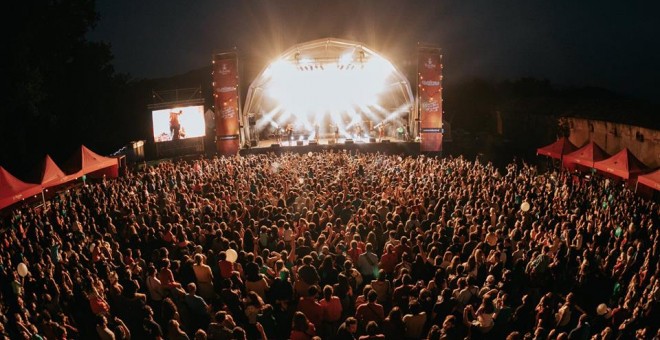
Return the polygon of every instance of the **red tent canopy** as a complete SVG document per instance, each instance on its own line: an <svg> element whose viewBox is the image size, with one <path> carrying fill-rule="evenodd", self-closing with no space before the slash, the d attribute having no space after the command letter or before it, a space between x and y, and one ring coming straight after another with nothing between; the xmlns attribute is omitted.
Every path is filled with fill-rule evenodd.
<svg viewBox="0 0 660 340"><path fill-rule="evenodd" d="M660 169L659 169L655 171L644 175L640 175L638 178L638 183L659 191L660 191Z"/></svg>
<svg viewBox="0 0 660 340"><path fill-rule="evenodd" d="M601 161L595 162L594 167L599 170L604 172L609 173L627 180L632 177L635 177L646 170L646 166L640 161L626 148L609 158Z"/></svg>
<svg viewBox="0 0 660 340"><path fill-rule="evenodd" d="M581 148L575 151L568 154L564 155L563 160L564 164L577 164L591 168L594 168L594 163L605 159L610 156L597 144L591 141Z"/></svg>
<svg viewBox="0 0 660 340"><path fill-rule="evenodd" d="M75 154L67 163L68 175L69 179L73 179L80 176L92 173L100 173L108 175L111 177L118 177L118 161L116 158L112 158L101 156L93 152L84 146L81 146L80 152Z"/></svg>
<svg viewBox="0 0 660 340"><path fill-rule="evenodd" d="M35 195L41 192L41 186L37 184L26 183L18 179L12 175L4 168L0 167L0 209L4 208L30 196Z"/></svg>
<svg viewBox="0 0 660 340"><path fill-rule="evenodd" d="M41 184L43 188L47 188L59 185L64 183L69 180L68 176L64 173L52 159L49 155L46 155L44 161L44 166L41 179Z"/></svg>
<svg viewBox="0 0 660 340"><path fill-rule="evenodd" d="M565 155L574 151L578 148L570 142L567 138L563 137L551 144L537 149L537 155L543 155L551 157L557 159L561 159L563 155Z"/></svg>

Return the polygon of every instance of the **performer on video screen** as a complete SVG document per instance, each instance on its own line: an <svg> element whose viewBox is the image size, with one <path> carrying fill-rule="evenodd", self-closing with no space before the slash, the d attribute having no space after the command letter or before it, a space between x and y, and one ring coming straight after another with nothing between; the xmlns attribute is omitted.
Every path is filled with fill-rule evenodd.
<svg viewBox="0 0 660 340"><path fill-rule="evenodd" d="M182 115L182 110L177 111L179 112L173 111L170 112L170 129L172 136L172 140L177 140L181 138L180 132L181 128L181 126L179 120L179 116Z"/></svg>

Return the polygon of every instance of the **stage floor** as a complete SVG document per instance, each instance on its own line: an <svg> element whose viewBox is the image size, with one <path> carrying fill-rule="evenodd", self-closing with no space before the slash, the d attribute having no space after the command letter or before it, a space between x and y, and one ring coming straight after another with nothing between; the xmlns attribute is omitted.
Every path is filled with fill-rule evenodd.
<svg viewBox="0 0 660 340"><path fill-rule="evenodd" d="M378 152L390 154L404 154L416 155L420 153L420 142L408 142L394 139L374 140L349 140L341 138L337 140L331 139L320 139L317 141L287 141L279 142L273 139L262 140L258 141L257 145L249 148L242 148L239 153L243 155L269 153L280 153L289 152L300 153L341 150L367 152Z"/></svg>

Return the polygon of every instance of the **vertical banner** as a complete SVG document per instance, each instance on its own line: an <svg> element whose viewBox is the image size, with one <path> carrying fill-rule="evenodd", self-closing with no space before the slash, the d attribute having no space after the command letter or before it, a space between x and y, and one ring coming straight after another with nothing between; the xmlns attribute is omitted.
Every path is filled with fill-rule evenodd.
<svg viewBox="0 0 660 340"><path fill-rule="evenodd" d="M442 122L442 56L439 48L419 47L418 54L418 105L420 124L421 152L442 152L443 129Z"/></svg>
<svg viewBox="0 0 660 340"><path fill-rule="evenodd" d="M212 74L214 95L216 133L216 144L217 152L222 155L233 155L237 154L240 146L239 133L240 126L239 117L240 104L239 99L238 57L236 52L230 52L217 54L213 56Z"/></svg>

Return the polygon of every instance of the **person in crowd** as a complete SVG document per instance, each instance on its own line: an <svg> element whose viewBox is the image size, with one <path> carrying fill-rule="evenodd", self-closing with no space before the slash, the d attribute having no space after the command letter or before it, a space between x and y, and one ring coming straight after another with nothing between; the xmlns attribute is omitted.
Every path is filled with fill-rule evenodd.
<svg viewBox="0 0 660 340"><path fill-rule="evenodd" d="M260 269L256 262L251 262L246 265L245 270L245 284L247 291L253 291L259 295L262 299L266 298L266 294L270 288L268 281L265 275L260 272Z"/></svg>
<svg viewBox="0 0 660 340"><path fill-rule="evenodd" d="M588 322L588 317L586 314L582 314L579 319L578 324L568 335L568 340L575 340L590 339L591 333L590 326Z"/></svg>
<svg viewBox="0 0 660 340"><path fill-rule="evenodd" d="M366 327L367 324L372 321L379 325L385 318L384 310L383 306L377 303L378 294L372 289L367 292L367 301L359 306L357 308L355 317L359 322L362 327Z"/></svg>
<svg viewBox="0 0 660 340"><path fill-rule="evenodd" d="M186 333L182 330L178 321L173 319L169 321L167 337L168 339L177 340L188 340L190 339Z"/></svg>
<svg viewBox="0 0 660 340"><path fill-rule="evenodd" d="M365 332L365 335L360 336L358 340L383 340L385 339L385 335L380 332L379 331L378 325L376 322L372 321L367 324Z"/></svg>
<svg viewBox="0 0 660 340"><path fill-rule="evenodd" d="M189 313L190 327L192 331L199 329L206 329L210 322L209 307L203 298L197 294L197 288L195 283L189 283L187 286L187 293L184 298L185 304Z"/></svg>
<svg viewBox="0 0 660 340"><path fill-rule="evenodd" d="M96 328L98 336L101 340L114 340L115 338L115 334L108 327L108 322L106 317L102 315L101 315L99 316L98 317L98 322Z"/></svg>
<svg viewBox="0 0 660 340"><path fill-rule="evenodd" d="M378 272L377 279L372 280L370 284L372 288L377 294L377 299L378 303L384 306L388 306L391 298L392 291L391 282L387 279L387 275L384 270L380 269Z"/></svg>
<svg viewBox="0 0 660 340"><path fill-rule="evenodd" d="M298 311L302 312L315 327L317 329L319 329L323 321L325 311L323 307L317 300L318 290L316 286L311 286L308 288L308 292L305 297L301 297L298 303Z"/></svg>
<svg viewBox="0 0 660 340"><path fill-rule="evenodd" d="M335 296L332 286L326 285L323 290L323 297L319 303L323 309L323 333L327 339L335 335L342 316L342 305L339 297Z"/></svg>
<svg viewBox="0 0 660 340"><path fill-rule="evenodd" d="M427 317L426 312L422 310L421 305L416 301L411 301L409 308L409 314L404 315L402 320L405 326L405 335L406 339L418 339L422 337L426 323Z"/></svg>
<svg viewBox="0 0 660 340"><path fill-rule="evenodd" d="M316 331L314 324L309 321L303 312L298 311L294 314L290 337L291 340L310 340L314 338Z"/></svg>
<svg viewBox="0 0 660 340"><path fill-rule="evenodd" d="M205 259L205 256L201 254L195 254L193 268L195 275L197 287L199 291L199 295L203 297L207 302L211 302L215 295L213 283L214 279L213 274L211 267L204 263Z"/></svg>
<svg viewBox="0 0 660 340"><path fill-rule="evenodd" d="M379 260L377 255L373 251L373 245L370 243L366 243L366 251L358 256L356 263L360 273L361 273L362 277L365 282L371 282L375 278L378 273L378 264Z"/></svg>
<svg viewBox="0 0 660 340"><path fill-rule="evenodd" d="M146 317L144 319L142 323L142 327L143 333L145 338L150 339L155 339L162 338L163 336L162 328L160 326L154 319L154 311L148 304L145 308Z"/></svg>
<svg viewBox="0 0 660 340"><path fill-rule="evenodd" d="M352 340L358 338L358 320L353 317L349 317L339 326L336 337L338 339L343 339Z"/></svg>
<svg viewBox="0 0 660 340"><path fill-rule="evenodd" d="M388 315L385 319L382 324L383 333L384 333L387 339L405 339L406 330L405 325L403 321L403 316L401 310L398 306L394 306L390 311Z"/></svg>
<svg viewBox="0 0 660 340"><path fill-rule="evenodd" d="M225 311L219 311L215 313L213 321L209 325L206 333L207 333L208 338L212 339L227 340L231 339L233 335L233 330L236 325L231 315L226 313Z"/></svg>
<svg viewBox="0 0 660 340"><path fill-rule="evenodd" d="M460 337L459 333L457 329L457 321L455 315L449 315L445 317L445 318L440 329L439 328L439 333L437 339L440 340L446 340L459 339ZM429 334L429 340L431 337Z"/></svg>

